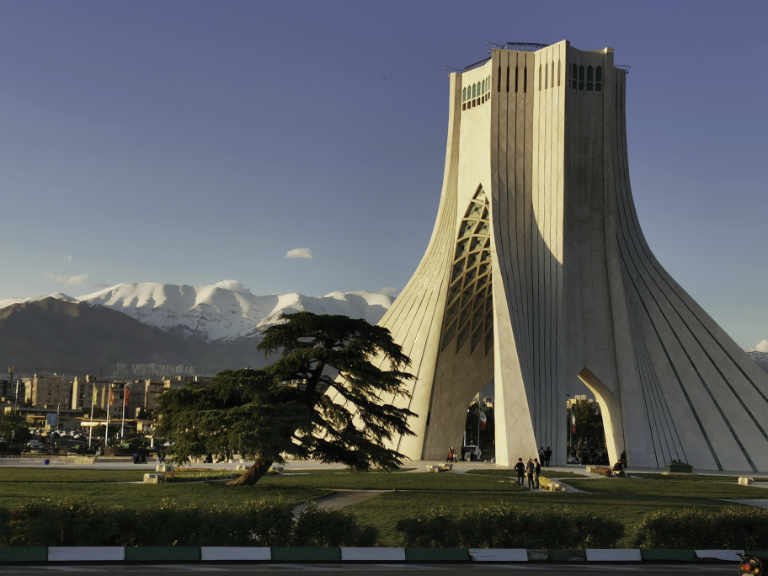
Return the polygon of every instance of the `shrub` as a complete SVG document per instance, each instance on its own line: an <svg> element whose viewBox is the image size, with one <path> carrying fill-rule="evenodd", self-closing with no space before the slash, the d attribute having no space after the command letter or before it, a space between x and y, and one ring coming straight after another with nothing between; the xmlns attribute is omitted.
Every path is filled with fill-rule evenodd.
<svg viewBox="0 0 768 576"><path fill-rule="evenodd" d="M590 514L577 514L566 511L517 512L513 509L487 509L462 515L457 517L441 511L429 516L399 521L396 528L404 534L406 545L429 547L487 547L564 548L611 547L623 536L624 528L620 522Z"/></svg>
<svg viewBox="0 0 768 576"><path fill-rule="evenodd" d="M360 527L353 518L340 512L323 512L311 506L295 520L290 506L266 505L255 500L236 507L212 507L208 509L177 506L173 501L164 501L157 509L131 510L120 508L99 508L84 502L55 502L45 499L37 503L24 505L9 511L0 508L0 545L43 545L52 546L83 545L125 545L129 546L148 545L241 545L256 546L285 545L291 542L310 545L374 545L378 534L372 527Z"/></svg>
<svg viewBox="0 0 768 576"><path fill-rule="evenodd" d="M713 512L700 510L695 508L672 511L659 511L648 514L640 522L635 537L635 543L642 547L689 548L712 548L756 550L768 548L768 511L764 510L735 507L729 507Z"/></svg>
<svg viewBox="0 0 768 576"><path fill-rule="evenodd" d="M377 539L377 530L372 527L361 528L352 516L336 511L324 511L311 504L301 514L297 519L293 530L292 543L301 546L374 546Z"/></svg>

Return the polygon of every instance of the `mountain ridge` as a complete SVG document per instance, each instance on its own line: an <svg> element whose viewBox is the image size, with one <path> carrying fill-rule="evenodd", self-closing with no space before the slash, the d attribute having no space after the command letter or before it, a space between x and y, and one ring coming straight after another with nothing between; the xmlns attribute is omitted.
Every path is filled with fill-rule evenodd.
<svg viewBox="0 0 768 576"><path fill-rule="evenodd" d="M364 291L335 291L321 297L309 296L296 292L266 295L256 295L238 281L226 280L209 285L196 286L147 282L137 283L122 283L75 298L59 293L40 298L10 299L0 301L0 310L8 306L37 301L47 298L102 306L125 314L144 324L168 331L175 331L204 338L209 341L228 340L258 335L265 328L278 322L281 315L286 312L307 311L322 314L342 314L376 323L391 305L392 299L388 294Z"/></svg>

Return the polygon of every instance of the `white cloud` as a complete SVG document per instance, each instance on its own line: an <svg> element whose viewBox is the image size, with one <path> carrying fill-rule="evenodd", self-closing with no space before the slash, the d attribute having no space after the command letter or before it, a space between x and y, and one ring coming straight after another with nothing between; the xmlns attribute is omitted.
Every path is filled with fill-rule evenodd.
<svg viewBox="0 0 768 576"><path fill-rule="evenodd" d="M399 294L400 290L396 288L389 286L385 286L385 287L380 288L379 293L384 294L390 297L390 298L394 298Z"/></svg>
<svg viewBox="0 0 768 576"><path fill-rule="evenodd" d="M50 277L57 283L69 286L80 286L86 284L88 281L88 274L70 275L63 275L51 274Z"/></svg>
<svg viewBox="0 0 768 576"><path fill-rule="evenodd" d="M768 339L764 339L755 345L754 350L761 352L768 353Z"/></svg>
<svg viewBox="0 0 768 576"><path fill-rule="evenodd" d="M312 253L311 249L307 248L297 248L289 250L285 253L285 259L312 259Z"/></svg>

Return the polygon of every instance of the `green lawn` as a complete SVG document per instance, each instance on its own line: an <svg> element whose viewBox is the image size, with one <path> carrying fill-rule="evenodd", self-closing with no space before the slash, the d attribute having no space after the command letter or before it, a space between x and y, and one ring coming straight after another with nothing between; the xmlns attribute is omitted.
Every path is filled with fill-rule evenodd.
<svg viewBox="0 0 768 576"><path fill-rule="evenodd" d="M205 506L222 505L236 505L246 501L262 501L273 503L294 504L322 496L326 491L311 487L283 486L264 483L249 487L229 488L221 481L172 482L155 485L133 483L142 479L144 471L125 471L74 469L4 468L0 469L0 507L10 507L48 497L56 501L68 499L86 501L96 505L147 508L159 506L165 500L173 500L179 505ZM181 475L193 476L195 471Z"/></svg>
<svg viewBox="0 0 768 576"><path fill-rule="evenodd" d="M380 531L379 545L399 545L403 543L395 527L398 519L426 514L442 509L454 514L476 510L489 506L515 507L524 510L570 510L576 512L592 512L619 519L626 525L628 536L618 545L630 547L633 527L646 513L661 509L676 509L693 506L713 510L728 505L723 499L750 498L768 498L768 490L754 487L739 487L732 477L647 475L641 478L615 479L581 479L552 472L546 476L566 478L566 482L584 493L544 493L518 489L510 471L496 469L478 470L465 474L456 473L317 471L265 476L256 486L233 488L215 480L147 485L132 483L141 479L143 471L127 471L0 468L0 506L8 507L42 498L85 500L99 505L144 508L159 506L165 499L192 506L235 505L248 501L293 504L318 497L333 489L361 489L394 490L344 509L364 524L376 526ZM192 477L199 472L189 471L185 474Z"/></svg>
<svg viewBox="0 0 768 576"><path fill-rule="evenodd" d="M268 486L349 489L364 489L459 492L478 491L518 491L512 478L451 473L407 472L362 472L340 471L323 471L309 473L299 473L267 476L259 483Z"/></svg>
<svg viewBox="0 0 768 576"><path fill-rule="evenodd" d="M513 507L522 510L567 510L584 513L591 512L618 519L625 525L626 535L618 546L631 546L635 526L645 514L661 509L677 509L691 507L714 510L730 505L721 499L750 498L768 498L768 489L737 487L735 479L692 476L687 478L661 477L645 479L567 479L568 484L585 491L584 493L544 493L517 489L513 486L486 492L426 491L416 494L405 492L386 494L344 509L356 516L361 523L378 526L380 533L379 545L398 545L403 543L394 527L400 518L418 516L441 508L455 515L491 506ZM500 470L486 477L498 477ZM482 476L480 470L474 476Z"/></svg>

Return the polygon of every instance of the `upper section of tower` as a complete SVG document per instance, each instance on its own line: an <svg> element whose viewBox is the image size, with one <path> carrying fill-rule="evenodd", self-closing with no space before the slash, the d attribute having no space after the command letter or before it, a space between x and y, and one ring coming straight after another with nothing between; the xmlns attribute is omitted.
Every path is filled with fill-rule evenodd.
<svg viewBox="0 0 768 576"><path fill-rule="evenodd" d="M493 97L493 93L510 92L521 94L565 88L569 93L598 93L604 90L608 73L616 70L613 61L614 48L608 47L599 50L585 51L574 48L566 39L550 45L531 43L508 43L503 47L493 49L490 57L470 65L457 75L461 80L461 111L470 111L485 104ZM620 74L625 72L618 68Z"/></svg>

